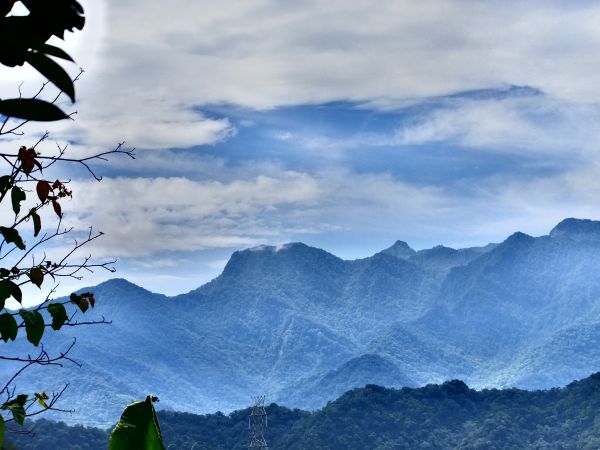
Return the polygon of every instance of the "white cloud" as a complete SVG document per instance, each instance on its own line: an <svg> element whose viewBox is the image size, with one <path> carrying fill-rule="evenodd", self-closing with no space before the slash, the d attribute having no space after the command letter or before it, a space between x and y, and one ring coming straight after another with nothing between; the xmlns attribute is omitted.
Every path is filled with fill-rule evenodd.
<svg viewBox="0 0 600 450"><path fill-rule="evenodd" d="M401 145L437 143L460 145L468 148L517 153L529 152L541 154L557 154L572 155L586 153L596 154L600 140L600 129L592 124L600 122L600 107L558 100L544 95L523 96L497 99L491 98L482 100L472 99L456 99L443 106L416 117L410 122L396 131L393 137L388 140Z"/></svg>
<svg viewBox="0 0 600 450"><path fill-rule="evenodd" d="M100 183L74 183L74 201L65 206L68 222L80 229L90 224L107 233L93 250L94 255L142 258L171 251L196 252L214 248L243 248L266 243L272 244L297 240L301 237L342 233L346 235L350 245L361 236L387 236L391 239L404 239L419 247L438 244L475 245L501 239L517 230L542 235L565 216L599 218L600 203L600 165L595 165L549 176L540 176L527 180L491 178L463 186L461 193L443 188L409 184L384 174L358 174L340 170L321 172L311 174L285 171L270 176L224 182L168 178L107 179Z"/></svg>
<svg viewBox="0 0 600 450"><path fill-rule="evenodd" d="M168 2L133 0L125 1L107 0L103 2L84 2L89 18L83 33L68 36L67 47L88 72L78 86L80 115L76 127L64 131L63 137L79 137L92 146L124 140L143 148L186 147L217 142L236 132L226 119L205 117L195 112L197 106L222 102L258 108L342 100L370 101L383 104L395 99L416 99L479 88L500 87L512 84L536 86L553 97L584 103L600 101L600 31L597 26L600 15L600 5L593 2L466 2L457 0L379 1L375 7L371 1L302 1L281 3L274 0L224 0L217 4L205 1L175 0ZM15 80L31 75L11 70L0 86L2 92L15 88ZM502 133L505 126L518 126L518 116L479 132ZM413 130L412 139L428 137L429 129Z"/></svg>
<svg viewBox="0 0 600 450"><path fill-rule="evenodd" d="M423 215L430 208L431 213L449 207L435 189L414 187L395 181L389 176L375 175L353 176L349 173L336 171L314 175L296 172L282 171L276 176L257 176L253 179L224 182L210 181L194 181L183 178L164 178L106 179L101 183L73 183L74 199L65 209L67 221L80 229L90 224L107 233L93 252L98 255L141 257L168 251L195 251L213 248L239 248L267 242L279 242L290 240L295 236L340 229L349 226L361 229L372 227L374 218L383 215L389 218L403 218L407 215Z"/></svg>
<svg viewBox="0 0 600 450"><path fill-rule="evenodd" d="M534 85L555 95L586 100L598 99L600 33L596 25L600 14L600 6L590 2L576 5L553 2L510 3L495 1L477 3L445 0L378 2L376 8L371 1L302 1L283 4L273 0L228 0L215 4L203 1L178 0L167 3L134 1L109 3L107 19L108 29L103 62L107 67L100 81L101 88L113 88L125 93L133 90L147 93L149 98L175 96L193 104L228 102L255 107L271 107L276 105L314 103L338 99L412 98L507 84Z"/></svg>
<svg viewBox="0 0 600 450"><path fill-rule="evenodd" d="M107 254L118 256L143 256L166 251L184 251L220 247L246 246L266 237L280 234L280 211L291 205L309 206L315 203L319 195L319 186L308 176L295 173L285 173L279 178L259 176L250 181L238 180L227 183L212 181L203 182L180 178L163 178L107 179L100 183L75 183L73 188L76 193L72 209L79 219L74 221L81 227L89 222L108 234L101 243ZM283 228L294 229L292 223Z"/></svg>

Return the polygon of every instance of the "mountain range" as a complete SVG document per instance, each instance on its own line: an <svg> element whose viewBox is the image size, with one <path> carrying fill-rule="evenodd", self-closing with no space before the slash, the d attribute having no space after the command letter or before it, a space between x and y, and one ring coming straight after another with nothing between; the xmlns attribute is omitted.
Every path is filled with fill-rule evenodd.
<svg viewBox="0 0 600 450"><path fill-rule="evenodd" d="M220 276L195 290L173 297L152 293L125 280L113 279L92 288L98 303L92 314L112 319L112 325L73 328L44 336L45 349L63 349L74 336L78 338L73 355L84 367L43 368L25 373L19 382L35 390L56 390L66 381L71 382L63 402L76 408L76 413L60 420L106 426L115 423L124 404L152 393L160 398L162 408L199 413L221 410L226 412L248 406L252 395L267 394L269 400L291 407L317 409L352 388L374 383L390 387L413 387L457 378L476 388L513 387L540 389L564 385L600 369L600 221L564 219L546 236L534 237L518 232L500 243L458 250L442 246L416 251L401 241L370 257L351 261L343 260L323 250L298 243L276 246L262 246L233 253ZM17 352L28 344L18 341L10 350ZM4 377L12 369L5 365L0 370Z"/></svg>

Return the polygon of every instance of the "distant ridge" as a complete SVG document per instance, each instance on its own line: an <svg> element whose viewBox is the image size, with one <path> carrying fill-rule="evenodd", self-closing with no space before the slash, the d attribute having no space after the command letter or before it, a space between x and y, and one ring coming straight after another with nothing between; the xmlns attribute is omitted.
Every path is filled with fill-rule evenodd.
<svg viewBox="0 0 600 450"><path fill-rule="evenodd" d="M320 408L342 391L374 382L390 386L419 386L458 378L474 388L515 386L530 389L558 387L600 369L600 239L600 222L566 218L546 236L533 237L517 231L500 243L460 250L442 246L415 251L402 241L370 257L349 261L301 243L257 247L233 253L221 276L190 292L173 297L152 293L119 278L91 288L98 301L89 318L103 316L113 321L111 326L74 328L65 333L47 333L46 349L61 349L77 337L76 358L85 364L83 369L68 367L50 372L32 370L24 375L24 382L48 390L59 390L63 379L77 380L65 395L79 410L67 420L94 420L109 427L124 404L151 392L160 397L163 407L194 412L229 411L245 406L254 392L269 392L272 400L291 407Z"/></svg>

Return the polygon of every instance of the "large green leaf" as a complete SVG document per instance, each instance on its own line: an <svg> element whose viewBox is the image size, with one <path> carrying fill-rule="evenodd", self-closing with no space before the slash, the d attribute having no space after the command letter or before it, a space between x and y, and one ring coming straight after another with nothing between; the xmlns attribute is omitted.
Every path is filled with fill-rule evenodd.
<svg viewBox="0 0 600 450"><path fill-rule="evenodd" d="M67 72L58 64L53 60L44 54L36 51L29 51L26 56L26 61L49 80L58 88L70 97L71 101L75 102L75 91L73 82Z"/></svg>
<svg viewBox="0 0 600 450"><path fill-rule="evenodd" d="M21 119L35 121L55 121L69 118L63 111L52 103L37 99L27 98L0 100L0 115Z"/></svg>
<svg viewBox="0 0 600 450"><path fill-rule="evenodd" d="M6 402L0 406L0 409L7 410L11 412L15 421L16 422L21 425L23 424L26 414L24 407L28 397L26 394L20 394L15 398Z"/></svg>
<svg viewBox="0 0 600 450"><path fill-rule="evenodd" d="M39 343L43 335L45 327L43 316L37 311L32 311L22 310L18 312L24 320L27 338L33 345L37 346Z"/></svg>
<svg viewBox="0 0 600 450"><path fill-rule="evenodd" d="M0 336L3 341L6 342L10 339L14 341L16 338L18 331L18 326L14 316L8 313L4 313L0 315Z"/></svg>
<svg viewBox="0 0 600 450"><path fill-rule="evenodd" d="M25 250L25 246L24 242L16 229L12 228L4 227L0 227L0 232L7 243L14 243L20 250Z"/></svg>
<svg viewBox="0 0 600 450"><path fill-rule="evenodd" d="M20 211L21 206L20 203L26 199L26 195L24 191L20 188L17 186L13 186L12 190L11 191L11 195L12 207L15 214L16 215L18 215Z"/></svg>
<svg viewBox="0 0 600 450"><path fill-rule="evenodd" d="M119 422L111 433L109 444L109 450L165 450L156 413L152 403L156 398L149 395L145 401L140 401L130 404L124 411Z"/></svg>
<svg viewBox="0 0 600 450"><path fill-rule="evenodd" d="M54 330L59 330L67 320L68 318L64 305L60 303L53 303L48 306L48 310L52 317L52 323L51 325Z"/></svg>

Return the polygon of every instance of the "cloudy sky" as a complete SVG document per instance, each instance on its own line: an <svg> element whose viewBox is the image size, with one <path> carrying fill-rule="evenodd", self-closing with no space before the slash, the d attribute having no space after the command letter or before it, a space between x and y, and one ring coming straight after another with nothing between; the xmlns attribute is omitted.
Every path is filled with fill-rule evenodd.
<svg viewBox="0 0 600 450"><path fill-rule="evenodd" d="M76 122L47 125L55 141L70 144L73 155L107 149L123 140L136 149L136 161L116 157L96 168L106 178L99 184L77 170L65 174L73 179L74 199L64 206L67 222L81 229L93 224L107 235L90 250L96 257L118 257L118 274L152 290L172 294L190 290L219 274L232 251L257 245L301 241L349 259L368 256L400 239L419 249L441 244L462 247L501 241L516 230L542 236L564 217L600 218L600 4L589 1L530 1L526 2L441 0L318 1L228 0L219 1L89 0L84 2L89 23L80 35L68 35L66 46L86 72L77 86ZM7 72L0 85L3 96L25 78L24 90L35 88L38 81L25 69ZM107 276L99 273L87 279L90 285ZM37 130L32 128L24 139L34 140Z"/></svg>

